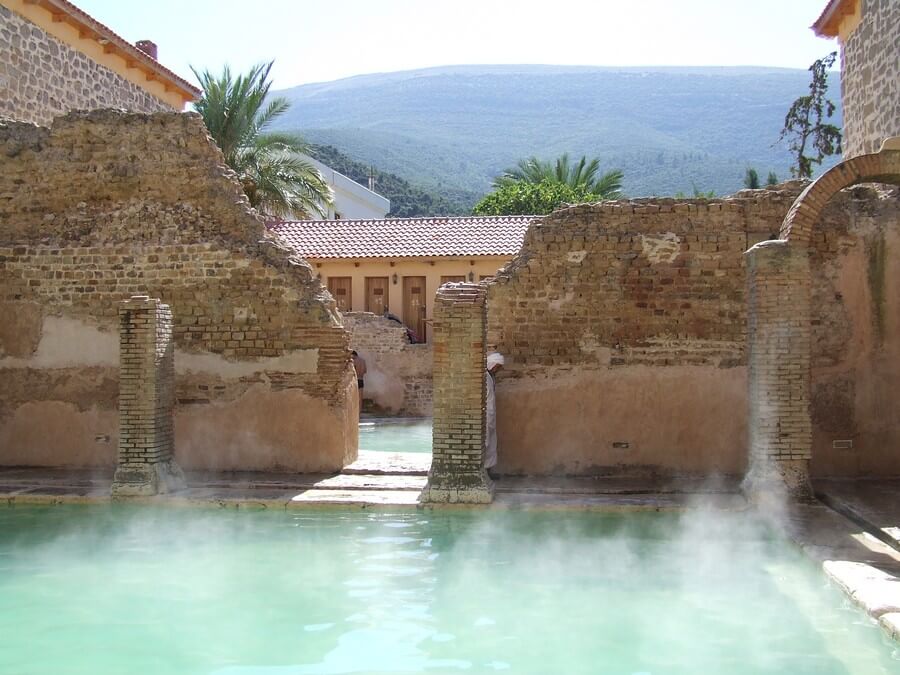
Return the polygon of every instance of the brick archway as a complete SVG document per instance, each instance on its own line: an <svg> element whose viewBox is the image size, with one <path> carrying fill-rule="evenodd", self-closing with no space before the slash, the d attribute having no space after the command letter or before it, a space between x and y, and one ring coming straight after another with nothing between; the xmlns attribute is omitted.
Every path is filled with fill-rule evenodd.
<svg viewBox="0 0 900 675"><path fill-rule="evenodd" d="M840 190L866 181L900 185L900 137L886 140L878 153L854 157L835 166L811 184L801 193L788 212L780 228L780 239L758 243L746 252L748 276L749 454L749 463L746 486L751 494L764 495L776 490L801 498L810 496L809 465L811 459L812 427L810 413L810 370L811 330L809 246L814 228L825 205Z"/></svg>
<svg viewBox="0 0 900 675"><path fill-rule="evenodd" d="M813 229L825 204L840 190L861 183L886 183L900 185L900 136L885 140L879 152L853 157L834 166L807 187L797 198L783 221L779 235L780 239L807 246L810 242Z"/></svg>

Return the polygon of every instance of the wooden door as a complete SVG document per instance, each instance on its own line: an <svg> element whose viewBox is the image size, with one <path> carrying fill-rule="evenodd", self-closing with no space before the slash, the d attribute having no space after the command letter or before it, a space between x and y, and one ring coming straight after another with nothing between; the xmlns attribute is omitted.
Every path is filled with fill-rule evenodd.
<svg viewBox="0 0 900 675"><path fill-rule="evenodd" d="M457 276L441 276L440 281L441 285L450 282L461 282L465 281L465 276L461 275Z"/></svg>
<svg viewBox="0 0 900 675"><path fill-rule="evenodd" d="M335 300L339 311L344 312L351 311L352 283L352 277L328 277L328 289Z"/></svg>
<svg viewBox="0 0 900 675"><path fill-rule="evenodd" d="M403 276L403 321L415 334L419 342L426 342L425 326L426 312L426 280L424 276Z"/></svg>
<svg viewBox="0 0 900 675"><path fill-rule="evenodd" d="M365 311L374 313L379 315L383 314L388 305L388 277L365 277Z"/></svg>

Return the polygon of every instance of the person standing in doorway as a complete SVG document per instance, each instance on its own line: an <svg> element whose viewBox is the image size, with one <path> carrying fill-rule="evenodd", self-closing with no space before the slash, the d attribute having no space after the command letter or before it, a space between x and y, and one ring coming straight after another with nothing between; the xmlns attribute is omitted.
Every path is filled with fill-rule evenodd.
<svg viewBox="0 0 900 675"><path fill-rule="evenodd" d="M486 362L486 426L485 441L484 464L492 478L498 477L492 470L496 465L497 459L497 438L496 415L495 380L496 375L503 366L505 362L503 355L495 351L487 355Z"/></svg>
<svg viewBox="0 0 900 675"><path fill-rule="evenodd" d="M359 400L359 408L362 409L363 399L364 378L366 373L366 361L353 349L352 356L353 364L357 375L357 379Z"/></svg>

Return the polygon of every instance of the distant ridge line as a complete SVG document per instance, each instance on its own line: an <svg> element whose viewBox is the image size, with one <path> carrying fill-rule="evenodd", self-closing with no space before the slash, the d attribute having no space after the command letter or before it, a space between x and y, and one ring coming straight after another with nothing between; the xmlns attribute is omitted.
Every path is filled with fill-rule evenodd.
<svg viewBox="0 0 900 675"><path fill-rule="evenodd" d="M412 76L425 76L449 74L511 74L515 73L530 74L553 74L601 72L658 72L662 73L710 75L715 74L770 74L803 72L803 68L743 65L737 66L676 66L654 65L632 66L566 65L540 64L458 64L394 71L380 71L349 76L331 80L306 83L295 85L274 91L275 95L301 88L332 85L342 83L360 82L369 78L384 81Z"/></svg>

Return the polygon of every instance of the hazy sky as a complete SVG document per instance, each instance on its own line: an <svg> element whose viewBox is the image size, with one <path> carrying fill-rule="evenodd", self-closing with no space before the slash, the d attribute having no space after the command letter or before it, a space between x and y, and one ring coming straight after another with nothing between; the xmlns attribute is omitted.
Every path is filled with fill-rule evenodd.
<svg viewBox="0 0 900 675"><path fill-rule="evenodd" d="M809 28L828 0L557 0L257 0L154 0L146 3L127 0L75 0L75 4L131 42L148 37L158 43L161 62L193 82L188 65L217 71L226 62L241 70L260 61L275 59L273 72L276 89L368 73L457 64L666 65L758 65L803 68L838 46L833 41L816 38Z"/></svg>

